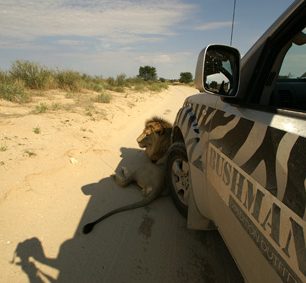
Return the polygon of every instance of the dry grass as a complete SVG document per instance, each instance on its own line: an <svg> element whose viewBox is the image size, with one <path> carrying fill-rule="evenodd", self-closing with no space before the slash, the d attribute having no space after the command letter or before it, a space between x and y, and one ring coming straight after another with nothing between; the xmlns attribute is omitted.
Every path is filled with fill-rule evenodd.
<svg viewBox="0 0 306 283"><path fill-rule="evenodd" d="M159 92L168 87L168 83L164 81L145 81L139 77L131 78L127 78L125 74L120 74L115 78L105 78L84 74L71 70L53 70L36 63L27 61L18 60L12 64L11 69L5 72L0 71L0 99L21 103L25 103L30 102L33 96L43 96L45 91L54 89L58 89L67 91L66 97L74 99L82 94L84 90L88 90L97 93L93 99L95 102L106 103L110 103L112 98L110 92L125 93L130 90L138 92L143 92L147 91L154 92ZM45 113L48 109L43 105L39 105L35 111L37 113ZM56 106L52 106L53 111L60 108Z"/></svg>

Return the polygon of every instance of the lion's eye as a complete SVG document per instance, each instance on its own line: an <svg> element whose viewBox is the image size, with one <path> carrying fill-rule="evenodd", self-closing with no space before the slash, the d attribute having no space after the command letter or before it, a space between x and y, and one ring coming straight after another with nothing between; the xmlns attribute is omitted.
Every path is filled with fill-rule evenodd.
<svg viewBox="0 0 306 283"><path fill-rule="evenodd" d="M162 135L162 131L161 130L158 130L154 132L158 134L158 135Z"/></svg>

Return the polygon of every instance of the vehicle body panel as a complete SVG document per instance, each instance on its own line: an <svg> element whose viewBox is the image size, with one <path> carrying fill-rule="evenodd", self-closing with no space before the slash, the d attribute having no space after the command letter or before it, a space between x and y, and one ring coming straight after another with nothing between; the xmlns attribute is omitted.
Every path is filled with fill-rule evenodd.
<svg viewBox="0 0 306 283"><path fill-rule="evenodd" d="M283 116L251 109L243 109L223 103L220 99L213 96L209 97L210 103L200 104L203 94L198 94L187 99L183 108L179 111L174 127L180 127L184 140L190 166L190 177L196 206L202 215L215 223L225 240L235 259L246 259L236 261L247 278L251 278L256 282L263 280L276 280L280 275L284 282L303 282L305 276L302 271L305 264L305 211L306 143L305 137L296 134L303 134L306 127L306 121ZM256 263L256 270L251 266ZM264 271L259 273L255 270Z"/></svg>
<svg viewBox="0 0 306 283"><path fill-rule="evenodd" d="M270 41L286 24L290 25L293 20L306 14L305 1L296 1L288 9L255 44L241 61L241 72L239 89L235 98L211 94L203 86L204 92L187 98L183 106L178 113L173 127L181 135L173 135L173 143L179 136L186 148L190 170L190 180L192 191L188 218L195 217L193 211L197 210L204 220L204 225L198 225L188 219L188 223L192 223L191 228L209 228L207 220L211 220L220 232L246 280L252 282L306 282L306 245L305 241L306 225L306 114L285 109L272 109L265 106L256 107L247 103L249 95L260 97L265 92L257 93L255 83L259 82L265 69L260 66L260 59L265 60L265 51ZM302 93L305 86L302 80L297 86ZM199 86L199 78L204 80L204 72L196 79ZM205 60L198 62L197 69L204 64ZM199 57L204 56L205 52L202 50Z"/></svg>

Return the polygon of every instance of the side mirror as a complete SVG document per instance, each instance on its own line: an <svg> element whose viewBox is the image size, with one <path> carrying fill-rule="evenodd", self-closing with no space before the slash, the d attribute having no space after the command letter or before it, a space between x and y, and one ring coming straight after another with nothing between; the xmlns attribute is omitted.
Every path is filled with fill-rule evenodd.
<svg viewBox="0 0 306 283"><path fill-rule="evenodd" d="M197 89L201 92L206 92L228 97L236 97L239 86L240 68L240 54L238 50L232 47L227 46L223 45L209 45L200 52L197 63L195 77L195 85Z"/></svg>

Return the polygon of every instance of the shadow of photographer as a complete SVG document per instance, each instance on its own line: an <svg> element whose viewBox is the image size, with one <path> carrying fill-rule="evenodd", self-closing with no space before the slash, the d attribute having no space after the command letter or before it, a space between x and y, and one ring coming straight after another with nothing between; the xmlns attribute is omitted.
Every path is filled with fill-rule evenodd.
<svg viewBox="0 0 306 283"><path fill-rule="evenodd" d="M57 258L50 258L45 255L42 243L37 237L30 238L17 244L12 262L21 267L22 271L26 274L31 283L46 282L92 282L93 278L103 279L103 268L99 268L99 260L105 256L103 249L107 246L102 243L105 238L105 243L112 242L112 247L116 249L113 242L108 240L112 235L111 223L106 223L105 229L99 229L91 235L86 236L82 234L82 227L89 221L98 217L103 213L127 203L133 202L140 199L140 194L135 190L129 188L123 189L117 186L112 177L106 177L95 183L88 184L81 187L83 194L91 196L82 216L73 238L67 240L61 244ZM121 148L121 160L114 171L117 172L123 166L128 166L132 169L137 167L138 164L147 159L142 150L131 148ZM44 265L51 267L57 270L58 275L56 279L43 270ZM108 253L111 249L110 246L107 247ZM19 258L18 263L15 258ZM138 186L130 186L135 188Z"/></svg>

